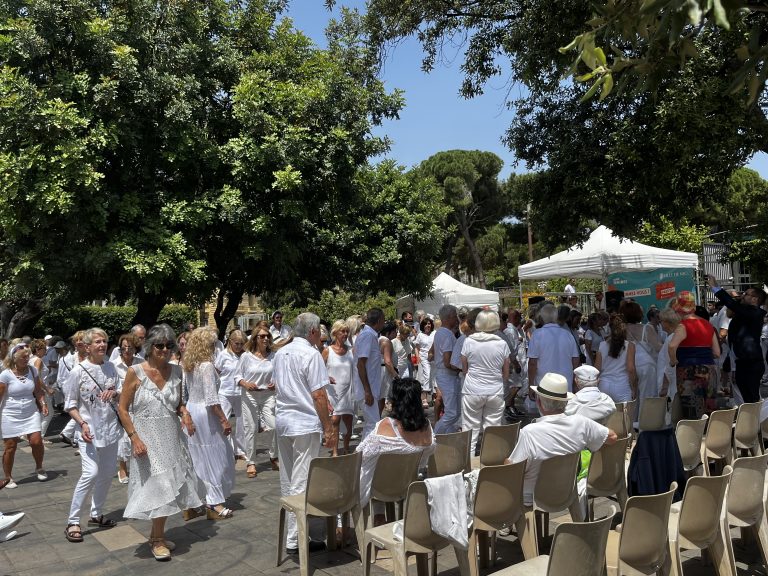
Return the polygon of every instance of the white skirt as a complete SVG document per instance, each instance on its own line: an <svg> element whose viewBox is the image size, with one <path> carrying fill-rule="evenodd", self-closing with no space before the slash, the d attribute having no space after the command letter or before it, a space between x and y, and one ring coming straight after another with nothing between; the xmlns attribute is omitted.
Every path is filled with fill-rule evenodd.
<svg viewBox="0 0 768 576"><path fill-rule="evenodd" d="M230 495L235 483L235 464L233 448L224 435L219 420L204 404L188 402L187 407L195 427L195 432L192 436L188 436L188 446L195 472L205 485L206 489L206 500L209 505L217 505L225 502L226 498Z"/></svg>
<svg viewBox="0 0 768 576"><path fill-rule="evenodd" d="M0 430L4 439L16 438L20 436L30 434L41 431L41 415L34 399L17 399L9 397L6 401L5 405L2 411L2 420L0 426Z"/></svg>

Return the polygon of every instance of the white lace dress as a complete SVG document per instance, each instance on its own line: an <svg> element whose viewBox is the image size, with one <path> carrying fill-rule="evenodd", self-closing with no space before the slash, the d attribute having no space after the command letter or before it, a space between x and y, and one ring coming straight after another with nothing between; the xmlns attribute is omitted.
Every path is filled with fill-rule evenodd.
<svg viewBox="0 0 768 576"><path fill-rule="evenodd" d="M361 505L365 506L369 503L372 482L378 458L382 454L409 454L422 452L420 467L426 466L429 456L435 451L435 436L432 430L432 443L428 446L421 446L408 443L400 434L396 422L393 418L388 418L390 424L396 435L393 437L380 435L377 431L383 420L376 425L376 429L359 444L356 451L362 453L362 458L360 487Z"/></svg>
<svg viewBox="0 0 768 576"><path fill-rule="evenodd" d="M131 407L132 419L137 435L147 447L147 455L137 458L131 458L127 505L123 517L145 520L173 515L184 509L199 507L205 494L205 487L195 474L176 410L180 401L182 372L179 366L172 366L171 375L161 391L148 377L140 365L132 366L140 382Z"/></svg>
<svg viewBox="0 0 768 576"><path fill-rule="evenodd" d="M192 373L186 372L185 376L188 395L187 406L195 426L195 433L187 439L196 474L205 483L207 504L213 506L223 503L231 493L235 482L235 462L233 448L224 435L220 421L210 407L220 404L217 388L218 374L211 362L203 362L197 366Z"/></svg>

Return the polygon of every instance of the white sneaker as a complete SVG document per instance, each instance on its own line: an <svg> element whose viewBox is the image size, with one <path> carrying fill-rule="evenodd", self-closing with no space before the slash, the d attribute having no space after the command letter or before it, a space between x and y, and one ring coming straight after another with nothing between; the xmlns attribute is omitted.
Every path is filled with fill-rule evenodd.
<svg viewBox="0 0 768 576"><path fill-rule="evenodd" d="M16 483L12 478L8 484L6 484L5 488L10 489L14 489L18 487L17 483Z"/></svg>
<svg viewBox="0 0 768 576"><path fill-rule="evenodd" d="M20 512L15 514L4 514L0 513L0 532L1 532L13 527L21 521L25 515L23 512Z"/></svg>

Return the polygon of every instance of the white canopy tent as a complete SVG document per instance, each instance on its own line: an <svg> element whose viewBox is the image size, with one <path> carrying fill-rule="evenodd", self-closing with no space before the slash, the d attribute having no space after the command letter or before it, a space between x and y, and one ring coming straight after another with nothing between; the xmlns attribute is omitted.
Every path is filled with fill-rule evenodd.
<svg viewBox="0 0 768 576"><path fill-rule="evenodd" d="M468 308L485 307L495 310L499 309L499 292L472 287L457 280L443 272L433 280L430 297L423 300L417 300L412 296L405 296L398 299L396 303L398 314L406 310L412 311L421 310L429 314L436 315L443 304L451 304L458 307L463 306Z"/></svg>
<svg viewBox="0 0 768 576"><path fill-rule="evenodd" d="M622 272L655 270L661 268L698 268L698 256L694 253L658 248L614 236L611 230L602 225L592 232L587 241L580 247L576 245L564 251L519 267L518 274L520 280L533 279L543 279L555 277L593 278L605 280L608 274Z"/></svg>

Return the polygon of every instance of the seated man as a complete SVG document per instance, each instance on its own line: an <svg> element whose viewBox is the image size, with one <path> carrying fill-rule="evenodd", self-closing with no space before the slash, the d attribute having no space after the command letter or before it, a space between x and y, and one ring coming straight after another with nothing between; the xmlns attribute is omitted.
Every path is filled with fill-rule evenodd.
<svg viewBox="0 0 768 576"><path fill-rule="evenodd" d="M538 386L530 386L536 396L536 402L541 418L521 429L518 441L508 460L513 463L527 460L524 483L523 503L527 506L533 505L534 490L542 462L552 457L576 453L588 448L592 452L599 450L603 445L616 443L617 437L615 432L579 414L569 416L564 413L567 405L574 395L568 391L568 382L564 376L554 373L547 373L540 381Z"/></svg>
<svg viewBox="0 0 768 576"><path fill-rule="evenodd" d="M590 365L582 365L574 370L574 388L576 392L574 396L567 404L565 410L566 415L579 414L602 424L616 409L614 401L606 394L600 391L598 387L600 372L594 367Z"/></svg>

